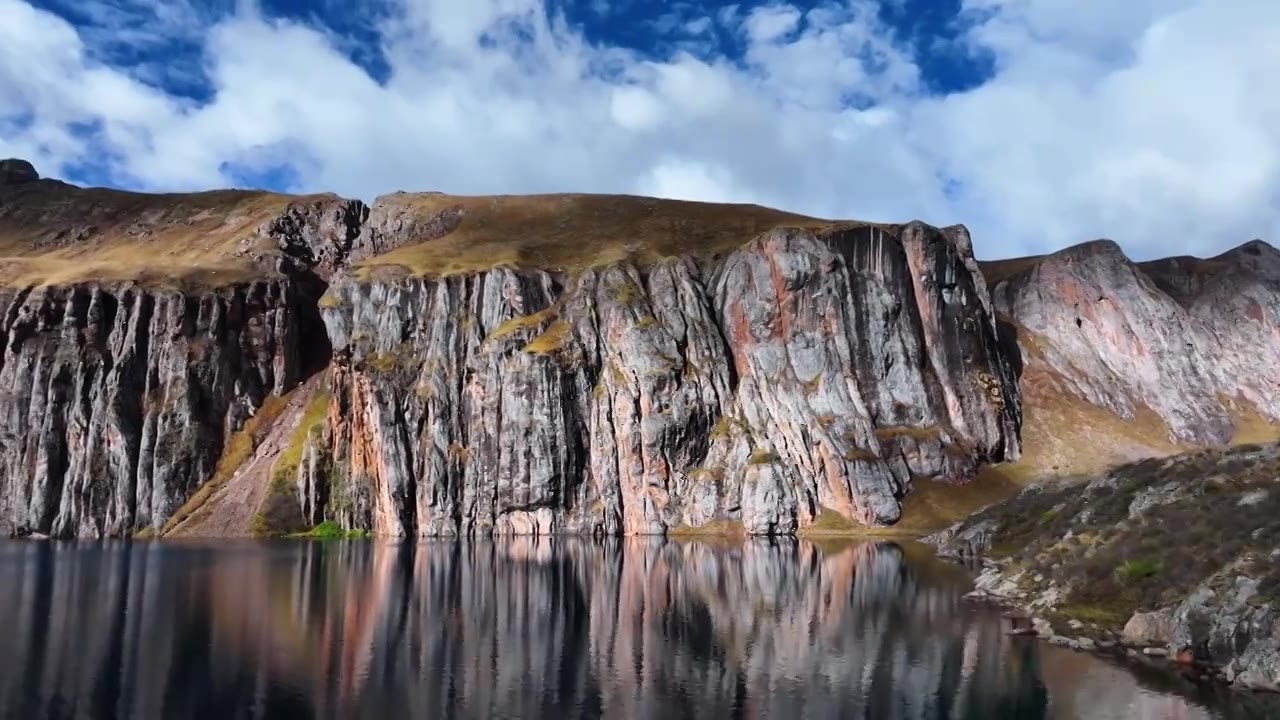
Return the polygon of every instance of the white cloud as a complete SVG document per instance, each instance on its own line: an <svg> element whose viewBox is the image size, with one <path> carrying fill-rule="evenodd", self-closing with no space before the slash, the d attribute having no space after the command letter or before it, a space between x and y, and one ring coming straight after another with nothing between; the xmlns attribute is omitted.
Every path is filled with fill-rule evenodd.
<svg viewBox="0 0 1280 720"><path fill-rule="evenodd" d="M147 189L196 189L234 183L234 170L290 164L299 171L299 191L326 190L367 198L397 189L435 189L465 193L558 191L631 192L686 198L764 203L818 215L968 224L984 257L1042 251L1103 235L1116 238L1136 256L1216 252L1257 235L1280 240L1280 94L1269 92L1280 60L1280 5L1271 0L1136 0L1126 3L1081 3L1074 0L966 0L967 48L995 59L997 75L975 89L942 97L926 95L910 48L879 22L871 0L842 0L803 13L790 5L725 9L695 27L705 34L715 25L742 34L748 43L741 63L691 48L660 60L584 39L539 0L402 0L376 14L390 76L381 84L348 58L349 42L317 27L265 19L249 5L214 22L173 3L88 4L130 9L126 19L103 13L97 31L77 28L20 0L0 0L0 155L28 156L45 174L64 175L84 161L106 164L120 182ZM139 33L151 27L191 34L203 43L204 57L192 62L214 91L199 105L160 92L156 72L125 65L100 28L112 23Z"/></svg>
<svg viewBox="0 0 1280 720"><path fill-rule="evenodd" d="M743 24L743 28L752 43L770 43L781 40L796 29L802 16L801 11L792 5L775 5L761 6L752 10Z"/></svg>

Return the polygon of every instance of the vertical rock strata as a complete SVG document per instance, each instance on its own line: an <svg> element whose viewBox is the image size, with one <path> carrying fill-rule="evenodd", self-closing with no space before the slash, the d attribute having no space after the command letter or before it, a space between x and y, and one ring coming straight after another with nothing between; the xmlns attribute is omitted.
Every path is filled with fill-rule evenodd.
<svg viewBox="0 0 1280 720"><path fill-rule="evenodd" d="M214 469L225 437L254 412L268 394L284 392L298 380L300 369L299 305L307 302L289 282L262 281L194 294L147 290L134 285L73 285L0 292L0 388L0 507L15 530L63 536L113 536L160 525Z"/></svg>
<svg viewBox="0 0 1280 720"><path fill-rule="evenodd" d="M320 304L332 347L334 396L324 437L306 448L298 482L306 513L389 535L579 532L644 534L727 521L751 533L786 533L812 524L828 512L866 524L893 524L913 476L965 480L980 462L1017 457L1018 414L1012 364L1000 352L989 298L963 227L939 230L915 223L906 226L772 231L713 261L676 256L653 264L623 262L570 275L507 268L443 278L337 278ZM393 238L368 238L382 246L403 245Z"/></svg>
<svg viewBox="0 0 1280 720"><path fill-rule="evenodd" d="M787 533L815 524L893 524L914 477L965 481L980 463L1017 457L1020 415L1012 359L1000 348L990 299L964 229L827 223L758 208L578 196L454 201L447 196L392 195L373 207L331 196L287 197L244 190L155 197L42 180L27 164L9 162L0 187L0 533L90 537L119 536L162 525L217 469L228 439L273 395L281 395L328 363L333 390L326 423L299 448L298 494L304 517L392 535L596 533L644 534L717 525L750 533ZM409 272L349 265L431 247L450 242L445 272ZM569 247L600 242L609 246L571 272L552 272ZM466 250L467 233L486 232L496 261ZM502 223L483 212L505 202Z"/></svg>
<svg viewBox="0 0 1280 720"><path fill-rule="evenodd" d="M0 536L36 534L64 537L123 536L147 528L158 529L215 470L228 435L242 426L269 396L282 394L328 362L329 350L316 304L326 285L321 278L343 263L368 211L362 203L329 196L293 198L243 191L155 196L73 186L38 178L28 163L6 160L0 168L0 435Z"/></svg>

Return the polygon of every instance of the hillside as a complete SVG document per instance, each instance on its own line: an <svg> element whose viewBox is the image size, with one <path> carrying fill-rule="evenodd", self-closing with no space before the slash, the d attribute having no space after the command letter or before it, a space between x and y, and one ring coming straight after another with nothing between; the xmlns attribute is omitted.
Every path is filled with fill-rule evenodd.
<svg viewBox="0 0 1280 720"><path fill-rule="evenodd" d="M1160 657L1176 657L1247 687L1280 691L1280 478L1280 444L1197 451L1172 458L1143 460L1085 480L1034 485L1008 502L997 505L932 538L942 554L961 557L982 556L993 562L978 582L981 590L1023 607L1052 624L1043 634L1068 633L1089 639L1082 647L1121 642Z"/></svg>
<svg viewBox="0 0 1280 720"><path fill-rule="evenodd" d="M105 283L134 281L147 286L199 288L278 276L287 268L298 264L292 256L302 250L296 238L289 238L290 229L313 221L322 236L308 240L307 251L346 255L367 210L357 201L344 201L332 195L290 196L257 191L225 190L186 194L151 195L104 188L80 188L59 181L29 178L0 185L0 285L11 287L97 282Z"/></svg>
<svg viewBox="0 0 1280 720"><path fill-rule="evenodd" d="M997 314L1021 349L1020 387L1024 403L1024 445L1028 450L1016 473L1023 478L1094 473L1116 463L1203 447L1280 438L1280 338L1275 332L1280 309L1280 252L1257 240L1210 260L1174 259L1135 264L1111 241L1094 241L1044 256L984 264Z"/></svg>

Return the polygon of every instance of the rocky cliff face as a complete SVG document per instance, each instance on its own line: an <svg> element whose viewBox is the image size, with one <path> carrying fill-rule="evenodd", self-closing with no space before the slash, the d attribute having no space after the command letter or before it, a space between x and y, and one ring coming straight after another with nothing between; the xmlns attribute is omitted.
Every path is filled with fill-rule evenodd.
<svg viewBox="0 0 1280 720"><path fill-rule="evenodd" d="M297 381L301 367L300 308L309 301L288 283L264 281L191 295L150 291L134 286L58 286L0 293L0 337L5 345L0 361L0 427L0 494L15 529L61 536L116 536L162 523L198 484L211 475L225 436L253 413L267 394L281 392Z"/></svg>
<svg viewBox="0 0 1280 720"><path fill-rule="evenodd" d="M1076 423L1058 413L1043 423L1035 415L1069 403L1100 410L1124 421L1124 425L1090 443L1106 461L1188 446L1228 443L1238 436L1247 417L1280 422L1280 252L1257 240L1210 260L1183 258L1133 264L1115 243L1103 240L1076 246L1042 258L991 264L987 271L996 281L992 294L996 313L1005 318L1021 346L1024 365L1022 386L1028 407L1028 443L1049 444L1063 430L1042 425L1105 424L1096 414L1075 414L1092 422Z"/></svg>
<svg viewBox="0 0 1280 720"><path fill-rule="evenodd" d="M963 228L849 227L819 231L776 229L715 260L679 256L652 264L622 262L576 274L504 269L443 278L338 279L321 304L334 351L333 403L325 436L312 441L298 481L310 515L389 535L546 532L656 533L723 522L751 533L788 533L813 524L827 513L841 523L892 524L913 477L968 478L978 463L1017 456L1017 402L1011 365L999 349L988 297Z"/></svg>
<svg viewBox="0 0 1280 720"><path fill-rule="evenodd" d="M222 449L262 403L328 365L332 400L320 428L259 428L251 435L289 441L271 452L298 459L297 496L304 518L392 535L577 532L638 534L709 529L763 534L893 524L917 479L962 483L983 463L1017 459L1026 444L1037 474L1071 470L1061 457L1115 459L1233 439L1246 419L1280 420L1280 253L1258 241L1211 260L1175 259L1135 266L1111 243L1098 241L1042 258L988 266L991 293L963 228L827 222L755 207L577 195L477 198L398 193L369 206L332 196L291 197L244 191L155 196L72 186L43 178L26 162L0 163L0 399L0 532L101 536L159 527L194 490L237 456ZM280 468L250 447L264 471L236 477L248 498Z"/></svg>
<svg viewBox="0 0 1280 720"><path fill-rule="evenodd" d="M328 360L328 348L315 304L325 285L310 269L358 233L359 224L347 220L360 209L337 199L278 200L250 194L165 198L77 188L4 168L8 185L0 185L0 242L7 258L2 271L9 282L0 295L0 531L88 537L118 536L160 526L212 472L228 434L240 427L270 394L282 394ZM220 242L230 246L237 264L201 253ZM35 269L68 282L42 283L25 279ZM192 261L186 266L162 267L176 250Z"/></svg>

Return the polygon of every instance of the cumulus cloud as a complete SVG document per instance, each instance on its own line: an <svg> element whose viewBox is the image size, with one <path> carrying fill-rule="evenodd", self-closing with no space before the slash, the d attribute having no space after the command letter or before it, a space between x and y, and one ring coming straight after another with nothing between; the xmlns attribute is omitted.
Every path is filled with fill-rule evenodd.
<svg viewBox="0 0 1280 720"><path fill-rule="evenodd" d="M84 3L74 25L23 0L0 0L0 154L30 157L44 173L153 190L201 189L271 177L297 191L330 190L367 199L398 189L435 189L461 193L587 191L760 203L821 216L968 224L983 257L1043 252L1094 237L1113 237L1138 258L1183 252L1209 255L1253 237L1280 238L1280 95L1268 91L1280 61L1280 6L1270 0L1137 0L1125 3L1080 3L1073 0L966 0L960 16L962 50L993 60L994 75L971 90L932 95L923 81L919 50L883 23L872 0L844 0L806 9L778 2L667 23L682 40L658 57L590 38L542 0L379 0L362 12L372 44L320 24L267 17L251 3L232 3L215 15L173 2ZM166 63L129 53L163 36L182 38L193 50ZM742 52L727 55L715 37L736 37ZM594 12L606 16L614 3L594 2Z"/></svg>

